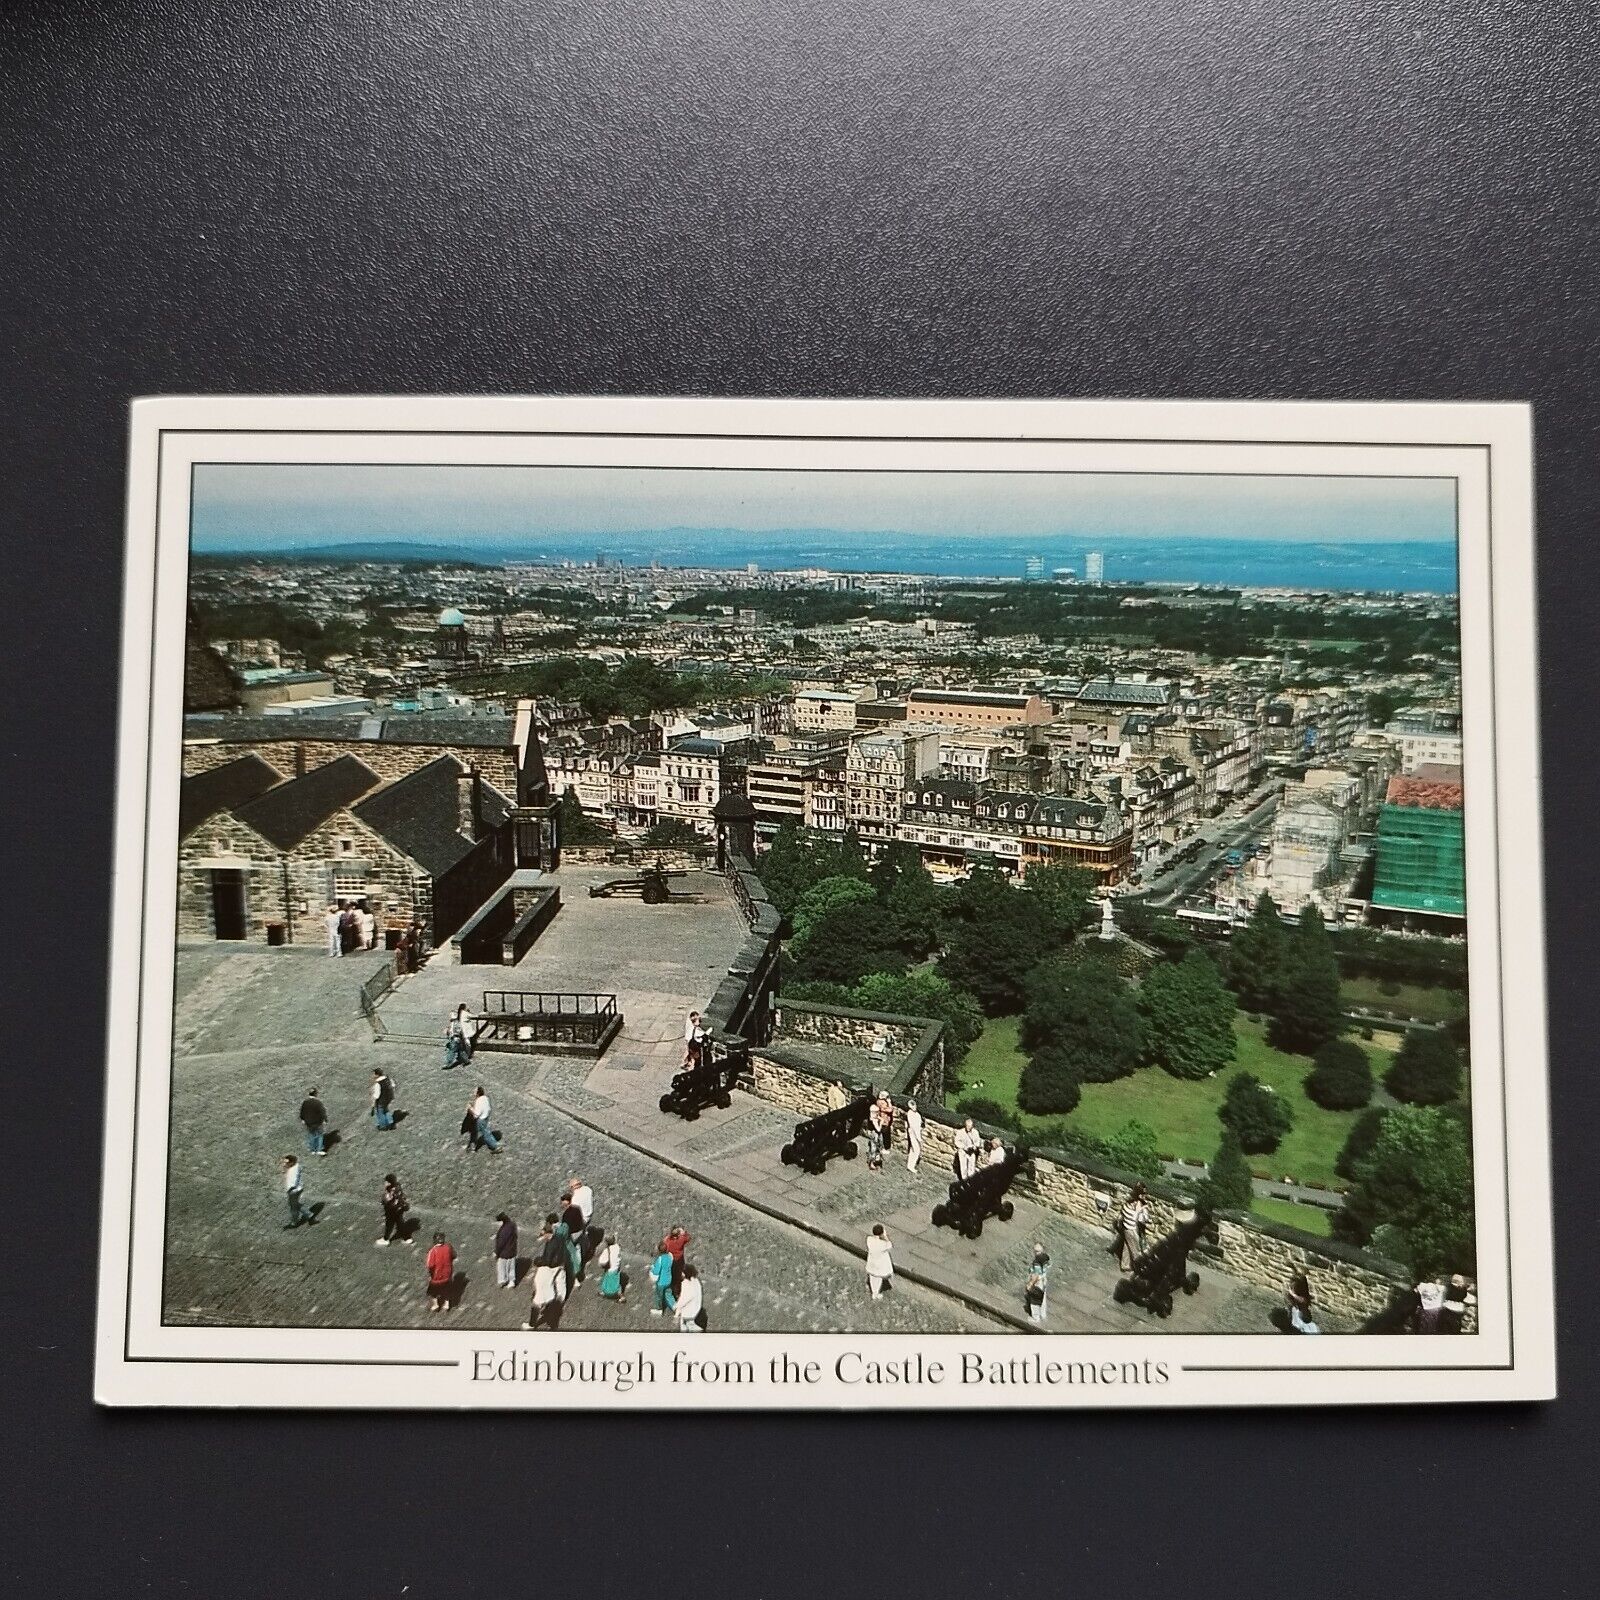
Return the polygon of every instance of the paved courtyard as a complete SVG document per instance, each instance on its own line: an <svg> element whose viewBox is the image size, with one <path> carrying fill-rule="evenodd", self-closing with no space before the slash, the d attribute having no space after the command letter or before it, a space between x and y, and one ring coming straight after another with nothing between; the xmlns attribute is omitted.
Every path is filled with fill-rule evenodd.
<svg viewBox="0 0 1600 1600"><path fill-rule="evenodd" d="M642 1289L649 1253L667 1225L680 1221L696 1238L689 1254L705 1274L711 1326L726 1331L1001 1331L1025 1328L1020 1293L1032 1241L1042 1238L1053 1257L1049 1332L1266 1331L1276 1296L1205 1270L1201 1291L1163 1323L1111 1299L1117 1276L1104 1233L1022 1200L1011 1223L991 1222L977 1241L932 1228L930 1213L950 1175L928 1168L909 1175L900 1151L880 1174L841 1160L816 1177L780 1163L795 1117L746 1094L690 1123L661 1113L656 1102L681 1060L683 1015L707 1000L745 934L742 920L715 874L689 874L681 902L661 907L587 897L587 885L610 870L563 869L563 909L519 967L452 967L438 960L400 982L381 1008L392 1038L377 1045L359 1009L357 988L383 958L193 945L179 951L166 1316L171 1322L396 1327L429 1325L415 1250L375 1247L383 1172L399 1174L426 1240L437 1227L456 1243L466 1280L456 1323L515 1329L527 1313L527 1289L497 1290L488 1251L495 1212L505 1208L522 1227L525 1254L566 1179L581 1172L597 1191L596 1221L616 1232L635 1286L625 1306L607 1305L590 1285L573 1295L564 1327L659 1330ZM460 1000L477 1007L485 987L616 992L626 1027L599 1063L482 1051L464 1071L441 1071L444 1022ZM318 1084L341 1137L327 1159L307 1159L307 1198L320 1208L318 1226L286 1233L275 1158L304 1146L294 1114L309 1084ZM489 1088L505 1153L468 1155L458 1127L476 1083ZM870 1303L861 1256L865 1233L882 1221L896 1244L897 1290ZM365 1113L372 1066L381 1064L399 1083L399 1127L380 1134Z"/></svg>

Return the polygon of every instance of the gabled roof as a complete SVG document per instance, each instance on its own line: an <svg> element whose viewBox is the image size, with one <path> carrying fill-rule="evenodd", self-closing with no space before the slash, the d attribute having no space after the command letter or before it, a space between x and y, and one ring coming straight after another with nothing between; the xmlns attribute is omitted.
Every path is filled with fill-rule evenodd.
<svg viewBox="0 0 1600 1600"><path fill-rule="evenodd" d="M478 842L459 832L459 779L468 770L456 758L446 755L385 786L353 807L355 815L367 826L437 879L468 855ZM512 814L511 802L481 778L477 787L479 827L487 830L502 826Z"/></svg>
<svg viewBox="0 0 1600 1600"><path fill-rule="evenodd" d="M281 781L282 775L259 756L251 753L206 771L182 779L179 808L179 837L185 837L211 816L222 810L232 811L259 796Z"/></svg>
<svg viewBox="0 0 1600 1600"><path fill-rule="evenodd" d="M233 807L234 815L281 850L292 850L316 828L379 784L379 775L351 756L343 756L288 782L282 783L240 806Z"/></svg>

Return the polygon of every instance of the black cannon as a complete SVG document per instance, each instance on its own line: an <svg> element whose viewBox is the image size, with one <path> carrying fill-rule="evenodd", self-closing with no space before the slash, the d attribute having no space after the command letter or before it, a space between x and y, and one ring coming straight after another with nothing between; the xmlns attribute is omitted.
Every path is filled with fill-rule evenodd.
<svg viewBox="0 0 1600 1600"><path fill-rule="evenodd" d="M957 1180L949 1185L947 1201L936 1205L931 1213L935 1227L950 1226L966 1237L975 1238L981 1234L985 1219L992 1215L1005 1223L1012 1219L1014 1206L1005 1196L1018 1174L1030 1165L1026 1147L1018 1146L1006 1152L1002 1161L980 1167L971 1177Z"/></svg>
<svg viewBox="0 0 1600 1600"><path fill-rule="evenodd" d="M1179 1221L1175 1228L1142 1253L1134 1262L1130 1275L1118 1280L1112 1298L1119 1304L1134 1302L1162 1319L1172 1315L1174 1296L1180 1290L1186 1295L1193 1295L1200 1285L1200 1274L1188 1266L1189 1253L1202 1239L1215 1243L1218 1231L1213 1217L1198 1209L1190 1219Z"/></svg>
<svg viewBox="0 0 1600 1600"><path fill-rule="evenodd" d="M856 1139L863 1133L875 1096L870 1090L841 1107L824 1112L796 1124L792 1140L781 1147L780 1158L784 1165L797 1165L814 1176L823 1172L830 1157L838 1154L848 1160L857 1156Z"/></svg>
<svg viewBox="0 0 1600 1600"><path fill-rule="evenodd" d="M674 1075L668 1092L660 1097L659 1108L664 1113L675 1113L686 1120L695 1120L705 1106L713 1104L726 1109L731 1103L731 1093L742 1073L748 1071L748 1045L741 1041L730 1047L715 1048L708 1037L703 1048L701 1060Z"/></svg>
<svg viewBox="0 0 1600 1600"><path fill-rule="evenodd" d="M1397 1290L1391 1294L1389 1303L1384 1309L1367 1318L1357 1330L1364 1334L1404 1334L1412 1331L1421 1306L1420 1295L1413 1289Z"/></svg>
<svg viewBox="0 0 1600 1600"><path fill-rule="evenodd" d="M614 896L636 896L647 904L661 904L669 902L672 897L671 878L684 876L680 873L668 872L659 861L654 866L646 867L639 875L614 879L590 886L588 891L590 898L602 898Z"/></svg>

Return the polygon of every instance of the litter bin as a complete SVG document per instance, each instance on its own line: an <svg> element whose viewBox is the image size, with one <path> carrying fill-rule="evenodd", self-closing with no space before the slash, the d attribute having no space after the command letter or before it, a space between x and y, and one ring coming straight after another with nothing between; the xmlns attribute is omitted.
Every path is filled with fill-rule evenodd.
<svg viewBox="0 0 1600 1600"><path fill-rule="evenodd" d="M287 926L282 922L267 922L266 927L266 940L268 945L274 947L284 946L286 940Z"/></svg>

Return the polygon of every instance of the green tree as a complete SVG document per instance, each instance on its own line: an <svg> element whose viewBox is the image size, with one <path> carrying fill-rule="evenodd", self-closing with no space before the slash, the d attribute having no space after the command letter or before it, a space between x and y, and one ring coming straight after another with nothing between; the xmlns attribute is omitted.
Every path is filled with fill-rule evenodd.
<svg viewBox="0 0 1600 1600"><path fill-rule="evenodd" d="M1274 1151L1293 1124L1293 1113L1285 1102L1251 1073L1239 1072L1230 1082L1218 1114L1225 1128L1235 1135L1243 1152L1256 1154Z"/></svg>
<svg viewBox="0 0 1600 1600"><path fill-rule="evenodd" d="M943 895L927 870L915 846L896 841L888 846L870 870L869 878L881 902L893 917L900 934L900 941L908 956L917 961L925 958L940 944L943 918Z"/></svg>
<svg viewBox="0 0 1600 1600"><path fill-rule="evenodd" d="M1283 925L1275 903L1269 894L1263 893L1259 898L1248 922L1234 934L1229 950L1229 975L1241 1006L1250 1012L1271 1012L1275 1008L1288 957L1289 935Z"/></svg>
<svg viewBox="0 0 1600 1600"><path fill-rule="evenodd" d="M823 879L805 890L794 907L791 916L796 948L809 942L818 923L832 912L845 907L865 904L875 899L871 886L859 879L843 876L834 876Z"/></svg>
<svg viewBox="0 0 1600 1600"><path fill-rule="evenodd" d="M1206 1178L1200 1183L1197 1201L1207 1211L1249 1211L1253 1200L1253 1177L1237 1135L1230 1130L1224 1132L1217 1151L1209 1166Z"/></svg>
<svg viewBox="0 0 1600 1600"><path fill-rule="evenodd" d="M984 885L981 894L981 913L974 915L969 897L967 914L953 924L948 933L940 971L953 983L971 992L987 1016L1014 1014L1024 1003L1028 976L1056 944L1055 929L1041 901L1000 881Z"/></svg>
<svg viewBox="0 0 1600 1600"><path fill-rule="evenodd" d="M1400 706L1400 700L1392 693L1385 690L1376 690L1368 694L1366 704L1367 726L1374 728L1382 728L1393 719Z"/></svg>
<svg viewBox="0 0 1600 1600"><path fill-rule="evenodd" d="M1070 940L1083 928L1089 917L1095 883L1095 875L1084 868L1068 865L1038 865L1028 870L1024 882L1025 891L1041 899L1059 941Z"/></svg>
<svg viewBox="0 0 1600 1600"><path fill-rule="evenodd" d="M656 821L644 835L643 841L646 846L664 849L692 849L705 845L707 841L699 834L692 824L683 819L670 817Z"/></svg>
<svg viewBox="0 0 1600 1600"><path fill-rule="evenodd" d="M1162 1178L1165 1174L1165 1168L1160 1156L1157 1135L1152 1127L1138 1119L1129 1119L1100 1140L1107 1162L1114 1167L1133 1176L1149 1180Z"/></svg>
<svg viewBox="0 0 1600 1600"><path fill-rule="evenodd" d="M1058 957L1039 965L1026 982L1026 1003L1020 1035L1023 1047L1033 1053L1049 1049L1069 1060L1079 1081L1106 1082L1130 1074L1138 1065L1145 1042L1139 1008L1130 989L1110 964L1097 960L1069 961Z"/></svg>
<svg viewBox="0 0 1600 1600"><path fill-rule="evenodd" d="M1354 1041L1337 1038L1326 1042L1317 1051L1313 1059L1313 1068L1304 1081L1305 1092L1314 1102L1328 1110L1351 1110L1366 1106L1371 1098L1373 1087L1371 1064L1366 1052Z"/></svg>
<svg viewBox="0 0 1600 1600"><path fill-rule="evenodd" d="M1286 963L1276 996L1269 1036L1271 1043L1287 1051L1310 1054L1339 1033L1343 1025L1339 972L1333 948L1316 907L1307 905L1290 940Z"/></svg>
<svg viewBox="0 0 1600 1600"><path fill-rule="evenodd" d="M558 803L559 838L564 847L575 847L612 842L614 835L584 811L575 788L569 785Z"/></svg>
<svg viewBox="0 0 1600 1600"><path fill-rule="evenodd" d="M826 911L811 926L807 938L794 940L791 946L793 976L799 981L829 981L852 985L874 972L896 973L904 969L904 957L895 941L895 931L887 913L870 898L864 902L843 902Z"/></svg>
<svg viewBox="0 0 1600 1600"><path fill-rule="evenodd" d="M1368 1244L1380 1230L1384 1248L1397 1248L1414 1274L1475 1273L1472 1160L1465 1119L1459 1108L1400 1106L1386 1112L1372 1149L1356 1164L1356 1180L1343 1208L1333 1214L1334 1235L1349 1242Z"/></svg>
<svg viewBox="0 0 1600 1600"><path fill-rule="evenodd" d="M1384 1079L1385 1086L1395 1099L1414 1105L1439 1105L1457 1099L1462 1085L1462 1070L1460 1056L1454 1045L1442 1031L1414 1030L1408 1033Z"/></svg>
<svg viewBox="0 0 1600 1600"><path fill-rule="evenodd" d="M1075 1110L1081 1098L1081 1076L1074 1055L1061 1045L1045 1045L1032 1055L1020 1074L1017 1099L1021 1109L1033 1115L1065 1114Z"/></svg>
<svg viewBox="0 0 1600 1600"><path fill-rule="evenodd" d="M776 909L786 917L792 912L802 893L816 881L810 851L798 825L792 822L785 822L778 829L758 866L758 874Z"/></svg>
<svg viewBox="0 0 1600 1600"><path fill-rule="evenodd" d="M1176 963L1164 962L1151 969L1139 989L1138 1003L1145 1022L1145 1036L1150 1058L1174 1076L1195 1081L1209 1076L1232 1062L1237 1042L1233 1027L1235 1002L1210 958L1197 948Z"/></svg>
<svg viewBox="0 0 1600 1600"><path fill-rule="evenodd" d="M932 1018L946 1023L945 1046L947 1066L958 1067L983 1028L984 1018L973 998L936 973L923 967L903 973L874 972L868 974L856 985L847 1004L868 1010Z"/></svg>
<svg viewBox="0 0 1600 1600"><path fill-rule="evenodd" d="M1371 1107L1360 1115L1352 1125L1334 1165L1335 1173L1348 1180L1353 1180L1357 1168L1376 1143L1386 1115L1386 1109L1382 1107Z"/></svg>

